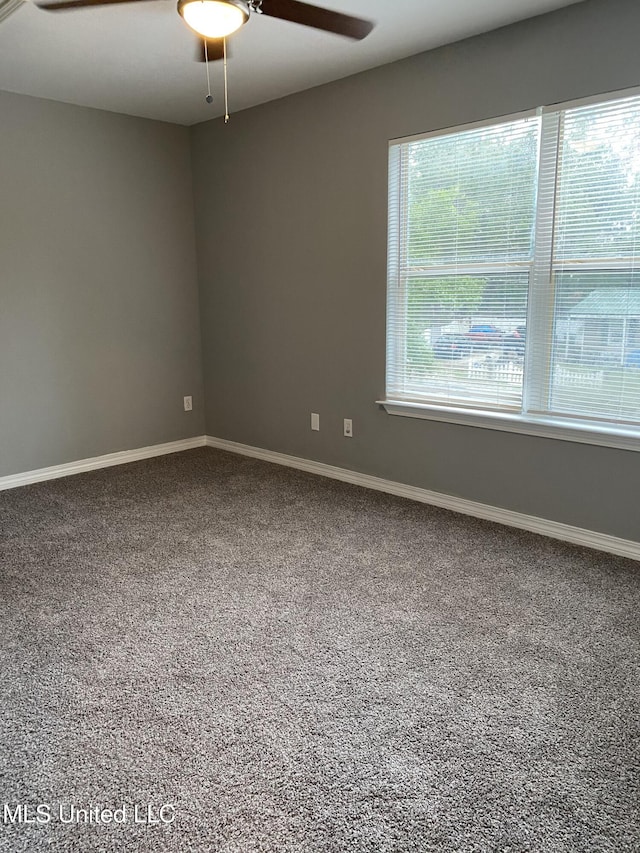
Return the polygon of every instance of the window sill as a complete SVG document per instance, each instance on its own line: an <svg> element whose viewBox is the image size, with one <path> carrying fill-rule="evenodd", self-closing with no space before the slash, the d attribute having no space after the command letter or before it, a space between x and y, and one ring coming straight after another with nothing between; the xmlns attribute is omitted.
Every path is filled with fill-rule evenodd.
<svg viewBox="0 0 640 853"><path fill-rule="evenodd" d="M488 412L470 409L442 407L411 402L383 400L378 402L389 414L517 433L628 450L640 451L640 433L632 427L618 426L605 427L592 422L579 423L561 418L540 417Z"/></svg>

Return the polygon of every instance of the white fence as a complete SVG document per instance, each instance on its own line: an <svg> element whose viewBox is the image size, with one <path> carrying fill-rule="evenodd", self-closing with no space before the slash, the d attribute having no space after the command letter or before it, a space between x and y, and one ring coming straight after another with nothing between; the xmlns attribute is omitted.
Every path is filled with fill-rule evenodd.
<svg viewBox="0 0 640 853"><path fill-rule="evenodd" d="M487 359L485 360L470 360L468 367L468 378L476 380L490 380L495 382L516 384L521 385L523 380L523 365L512 362L503 362ZM602 370L588 372L572 370L560 365L554 367L553 384L557 387L597 387L602 386L604 375Z"/></svg>
<svg viewBox="0 0 640 853"><path fill-rule="evenodd" d="M476 361L472 360L469 364L468 371L468 377L477 380L490 380L505 383L522 384L523 374L523 366L510 362L499 362L490 360Z"/></svg>
<svg viewBox="0 0 640 853"><path fill-rule="evenodd" d="M554 370L553 379L554 386L568 386L585 387L602 386L603 382L603 370L584 372L571 370L561 365L556 365Z"/></svg>

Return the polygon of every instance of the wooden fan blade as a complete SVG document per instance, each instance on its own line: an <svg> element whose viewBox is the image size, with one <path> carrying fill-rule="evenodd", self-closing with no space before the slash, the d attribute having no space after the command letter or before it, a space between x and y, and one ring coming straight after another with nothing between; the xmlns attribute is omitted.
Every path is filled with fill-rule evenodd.
<svg viewBox="0 0 640 853"><path fill-rule="evenodd" d="M45 3L34 3L38 8L47 11L58 11L78 8L108 5L113 5L122 3L143 2L147 0L63 0L63 2Z"/></svg>
<svg viewBox="0 0 640 853"><path fill-rule="evenodd" d="M207 47L207 54L209 62L221 60L224 58L224 50L223 39L199 39L197 48L196 61L205 62L205 40ZM227 59L230 55L229 45L227 41Z"/></svg>
<svg viewBox="0 0 640 853"><path fill-rule="evenodd" d="M263 0L260 10L263 14L359 40L363 39L370 33L374 26L373 22L294 0Z"/></svg>

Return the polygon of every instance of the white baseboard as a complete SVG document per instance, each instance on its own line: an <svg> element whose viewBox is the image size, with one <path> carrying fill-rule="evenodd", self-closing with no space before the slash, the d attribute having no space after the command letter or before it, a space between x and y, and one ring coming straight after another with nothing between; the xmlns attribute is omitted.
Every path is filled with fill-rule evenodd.
<svg viewBox="0 0 640 853"><path fill-rule="evenodd" d="M192 438L99 456L17 474L0 477L0 491L21 486L162 455L174 453L204 446L215 448L294 468L318 475L406 498L508 526L526 530L573 544L584 546L640 561L640 542L620 538L525 514L400 483L306 459L259 448L210 436L198 436Z"/></svg>
<svg viewBox="0 0 640 853"><path fill-rule="evenodd" d="M486 520L536 533L573 544L579 545L640 561L640 543L537 517L400 483L302 458L254 447L206 435L207 446L251 457L410 499Z"/></svg>
<svg viewBox="0 0 640 853"><path fill-rule="evenodd" d="M179 452L206 445L205 435L196 437L130 450L117 452L17 474L0 477L0 490L5 490L29 484L58 478L153 457Z"/></svg>

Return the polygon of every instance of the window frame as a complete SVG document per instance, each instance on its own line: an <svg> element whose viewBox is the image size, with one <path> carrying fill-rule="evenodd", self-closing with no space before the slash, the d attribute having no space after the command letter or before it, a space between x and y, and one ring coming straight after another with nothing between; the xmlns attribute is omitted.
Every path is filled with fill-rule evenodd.
<svg viewBox="0 0 640 853"><path fill-rule="evenodd" d="M571 266L553 259L554 206L549 204L548 192L555 196L554 176L538 174L535 219L536 236L533 259L510 264L522 271L529 270L527 326L532 332L527 334L522 402L519 412L505 410L405 399L385 392L385 398L376 402L389 414L531 435L629 450L640 450L640 424L622 423L591 417L557 415L544 411L543 399L548 396L553 357L533 341L549 340L552 332L554 301L553 272L559 267L570 270ZM462 125L390 140L389 145L388 200L389 206L388 237L386 361L386 386L388 390L391 376L406 351L406 338L391 333L407 300L402 298L402 288L410 277L407 273L405 228L403 181L399 178L393 183L392 175L400 175L398 159L404 154L401 145L445 135L450 136L477 128L484 128L532 117L540 117L540 164L550 145L556 151L556 168L558 143L566 110L640 96L640 86L630 89L598 95ZM438 270L443 274L461 271L460 264ZM611 259L604 266L590 265L591 269L610 269ZM627 269L629 264L621 259L619 267Z"/></svg>

